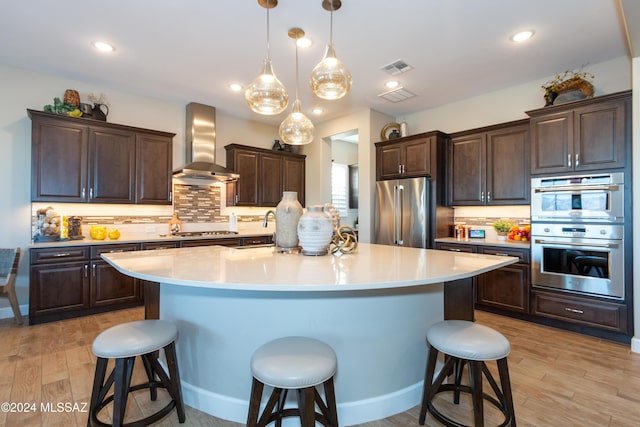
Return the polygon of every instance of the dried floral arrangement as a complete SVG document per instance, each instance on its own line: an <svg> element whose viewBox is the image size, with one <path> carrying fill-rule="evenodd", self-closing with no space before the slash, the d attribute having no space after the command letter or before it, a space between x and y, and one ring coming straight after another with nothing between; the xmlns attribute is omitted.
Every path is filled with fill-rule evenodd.
<svg viewBox="0 0 640 427"><path fill-rule="evenodd" d="M105 93L100 93L97 97L95 94L91 93L88 96L89 101L95 104L109 105Z"/></svg>
<svg viewBox="0 0 640 427"><path fill-rule="evenodd" d="M554 79L550 80L540 87L545 91L545 95L548 95L551 91L557 94L570 89L580 89L587 96L593 96L593 86L591 82L595 77L595 75L589 72L583 71L581 66L580 71L574 71L566 70L561 74L557 74Z"/></svg>

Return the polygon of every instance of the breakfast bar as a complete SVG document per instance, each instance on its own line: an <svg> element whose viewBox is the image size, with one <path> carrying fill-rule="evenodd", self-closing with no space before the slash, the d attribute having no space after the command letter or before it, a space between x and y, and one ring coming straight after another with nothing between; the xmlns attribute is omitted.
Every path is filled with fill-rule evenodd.
<svg viewBox="0 0 640 427"><path fill-rule="evenodd" d="M242 423L246 421L251 383L250 359L253 352L262 344L278 337L299 335L320 339L334 348L338 358L338 370L334 380L340 425L349 425L386 417L417 405L420 400L426 359L425 334L428 327L444 318L444 283L473 276L517 262L517 258L360 243L354 253L320 256L278 253L271 247L249 248L245 249L214 246L101 254L103 258L122 273L147 281L160 283L160 318L175 322L178 327L177 356L186 404L220 418Z"/></svg>

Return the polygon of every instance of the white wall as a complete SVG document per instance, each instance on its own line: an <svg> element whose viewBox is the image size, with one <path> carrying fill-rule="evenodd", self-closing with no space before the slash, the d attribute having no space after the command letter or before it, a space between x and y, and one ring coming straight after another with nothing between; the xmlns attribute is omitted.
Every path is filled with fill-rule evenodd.
<svg viewBox="0 0 640 427"><path fill-rule="evenodd" d="M406 120L410 135L433 130L439 130L449 133L521 119L528 118L526 111L544 107L543 93L541 86L553 77L546 78L511 87L427 110L417 112L404 116L398 116L398 121ZM590 72L596 76L593 82L596 96L631 89L631 66L629 58L623 57L584 68Z"/></svg>

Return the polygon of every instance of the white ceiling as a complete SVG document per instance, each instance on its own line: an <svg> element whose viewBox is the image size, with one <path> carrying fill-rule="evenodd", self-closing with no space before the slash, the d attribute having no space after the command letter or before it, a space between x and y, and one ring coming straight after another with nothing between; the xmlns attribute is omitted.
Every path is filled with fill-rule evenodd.
<svg viewBox="0 0 640 427"><path fill-rule="evenodd" d="M334 15L334 40L338 55L352 72L354 84L350 93L339 101L323 101L312 96L307 82L310 71L321 58L329 36L330 14L322 8L322 0L280 0L278 6L270 11L271 51L275 72L294 99L295 83L295 48L286 31L293 26L301 27L314 42L312 47L300 52L300 97L305 111L316 123L369 107L395 117L540 78L541 84L551 75L586 64L594 64L629 54L621 7L618 0L346 0ZM109 90L123 91L186 103L192 101L212 105L228 114L267 123L278 124L289 111L273 117L260 116L249 111L241 93L231 92L226 86L233 82L247 84L257 76L266 53L266 11L254 0L117 0L101 1L79 0L30 0L5 4L0 15L0 63L29 69L94 84L108 96ZM384 82L391 78L380 68L398 59L406 61L414 69L397 77L405 88L418 96L398 103L381 100L377 95L385 91ZM511 34L522 29L535 29L536 35L528 43L517 45L508 40ZM90 43L99 39L113 43L117 50L109 55L99 54ZM327 111L322 118L313 117L309 111L318 105Z"/></svg>

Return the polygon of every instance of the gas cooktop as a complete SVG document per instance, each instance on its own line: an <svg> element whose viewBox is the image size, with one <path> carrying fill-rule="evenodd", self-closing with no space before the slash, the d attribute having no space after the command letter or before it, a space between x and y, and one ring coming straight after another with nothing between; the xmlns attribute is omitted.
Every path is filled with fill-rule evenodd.
<svg viewBox="0 0 640 427"><path fill-rule="evenodd" d="M232 235L236 235L239 233L235 231L218 230L216 231L189 231L173 233L172 235L179 237L204 237L217 236Z"/></svg>

